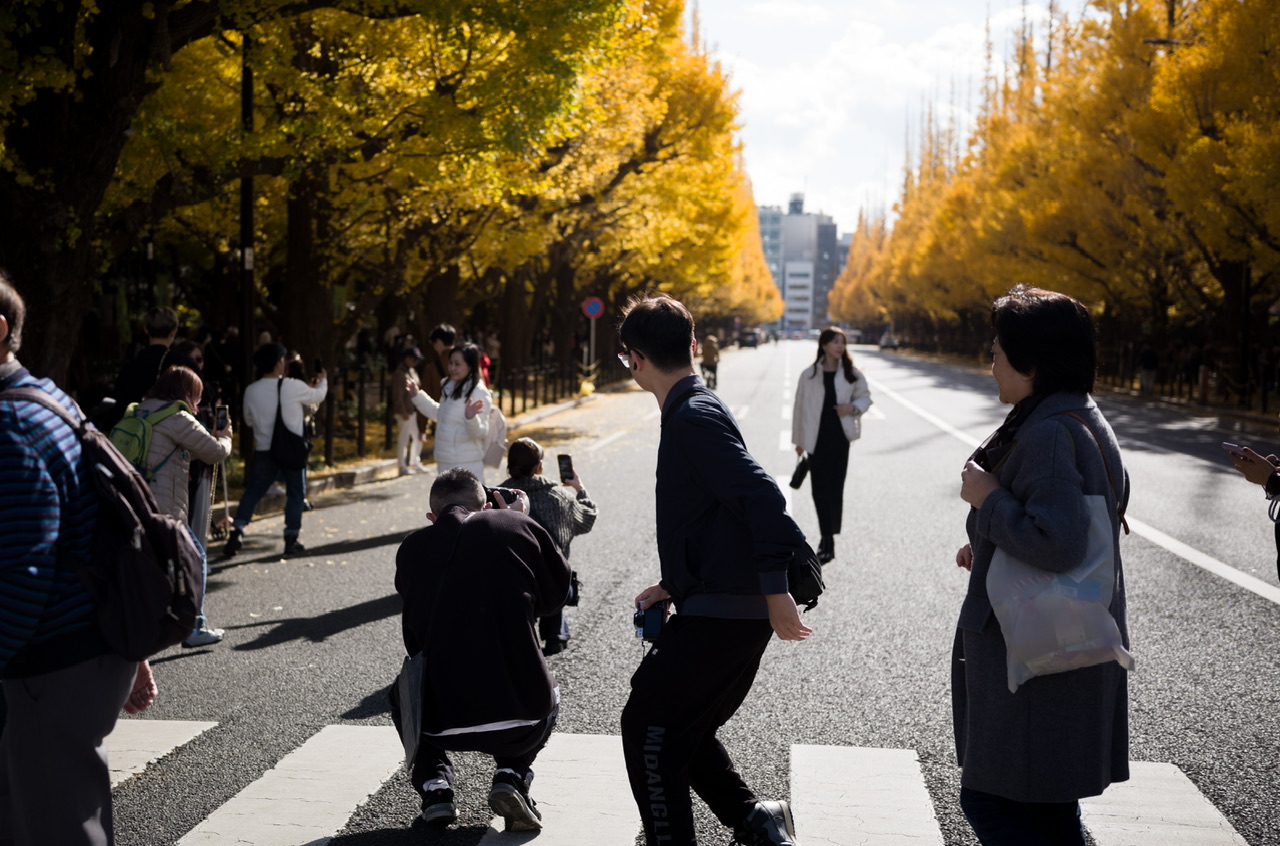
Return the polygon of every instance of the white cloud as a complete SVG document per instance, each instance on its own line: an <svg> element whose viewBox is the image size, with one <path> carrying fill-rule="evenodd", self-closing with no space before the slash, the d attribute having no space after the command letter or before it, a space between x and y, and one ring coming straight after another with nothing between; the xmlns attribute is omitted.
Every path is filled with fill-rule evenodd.
<svg viewBox="0 0 1280 846"><path fill-rule="evenodd" d="M740 93L744 155L759 204L785 205L791 193L805 191L807 211L826 211L845 232L855 225L860 207L890 208L898 198L908 146L916 150L923 116L931 106L936 120L951 121L966 136L979 103L986 39L987 0L882 0L876 3L829 0L806 2L771 0L742 7L729 0L699 0L703 38L712 44ZM1016 3L991 10L991 33L997 64L1007 55L1011 32L1020 26L1023 8Z"/></svg>

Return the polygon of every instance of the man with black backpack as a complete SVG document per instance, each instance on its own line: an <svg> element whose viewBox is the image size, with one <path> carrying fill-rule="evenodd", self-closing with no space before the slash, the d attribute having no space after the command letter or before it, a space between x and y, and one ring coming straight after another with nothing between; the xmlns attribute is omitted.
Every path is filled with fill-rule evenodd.
<svg viewBox="0 0 1280 846"><path fill-rule="evenodd" d="M75 571L91 565L99 502L77 431L54 411L28 399L0 398L0 677L9 711L0 742L0 841L26 846L109 846L113 841L110 780L103 739L112 731L121 708L135 714L150 705L157 693L148 664L114 655L95 622L95 603ZM17 360L25 314L24 301L0 273L0 390L27 388L48 394L75 419L81 416L76 404L49 380L33 377Z"/></svg>

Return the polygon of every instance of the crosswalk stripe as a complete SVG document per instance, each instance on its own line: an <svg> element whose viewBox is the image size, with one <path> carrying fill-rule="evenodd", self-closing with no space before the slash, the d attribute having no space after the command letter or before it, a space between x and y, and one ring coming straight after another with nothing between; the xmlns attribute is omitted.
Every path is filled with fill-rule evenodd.
<svg viewBox="0 0 1280 846"><path fill-rule="evenodd" d="M403 750L396 730L390 726L328 725L283 759L275 767L219 808L179 841L179 846L222 846L232 843L242 846L324 846L355 812L403 763Z"/></svg>
<svg viewBox="0 0 1280 846"><path fill-rule="evenodd" d="M791 802L798 840L808 846L939 846L943 841L915 751L911 750L804 745L791 746Z"/></svg>
<svg viewBox="0 0 1280 846"><path fill-rule="evenodd" d="M134 775L142 771L150 764L209 729L216 726L216 722L140 719L122 719L117 720L114 730L103 742L107 749L112 788L114 788Z"/></svg>
<svg viewBox="0 0 1280 846"><path fill-rule="evenodd" d="M1102 796L1081 801L1085 824L1098 846L1247 846L1246 842L1225 818L1178 767L1169 763L1130 762L1131 780L1111 785Z"/></svg>
<svg viewBox="0 0 1280 846"><path fill-rule="evenodd" d="M543 818L544 829L540 832L520 832L502 833L503 821L497 816L478 846L508 846L536 841L537 846L600 846L604 844L632 844L641 831L639 816L630 790L619 736L554 733L534 763L535 776L531 793Z"/></svg>

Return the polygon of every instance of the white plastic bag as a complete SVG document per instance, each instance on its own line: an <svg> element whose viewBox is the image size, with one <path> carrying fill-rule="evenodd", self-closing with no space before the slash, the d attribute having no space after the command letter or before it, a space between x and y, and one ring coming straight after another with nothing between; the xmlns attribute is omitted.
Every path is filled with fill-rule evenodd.
<svg viewBox="0 0 1280 846"><path fill-rule="evenodd" d="M1131 672L1135 666L1134 658L1124 647L1117 624L1109 611L1115 580L1114 539L1106 498L1098 495L1084 496L1091 515L1088 549L1081 564L1067 573L1055 573L1029 565L997 548L987 575L987 592L1002 630L1007 650L1008 687L1012 693L1027 679L1115 661Z"/></svg>

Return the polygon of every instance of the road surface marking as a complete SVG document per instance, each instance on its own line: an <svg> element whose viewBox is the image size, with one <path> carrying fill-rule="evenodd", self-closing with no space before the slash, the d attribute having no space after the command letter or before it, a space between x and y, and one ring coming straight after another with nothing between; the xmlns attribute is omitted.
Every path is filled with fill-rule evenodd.
<svg viewBox="0 0 1280 846"><path fill-rule="evenodd" d="M1218 560L1166 534L1130 514L1126 515L1131 531L1187 562L1203 569L1275 604L1280 605L1280 588ZM968 445L976 448L980 441L948 424L883 385L876 384L876 390L892 398L914 413Z"/></svg>
<svg viewBox="0 0 1280 846"><path fill-rule="evenodd" d="M370 796L403 765L404 752L394 726L328 725L279 761L277 765L216 810L177 843L181 846L236 844L242 846L324 846Z"/></svg>
<svg viewBox="0 0 1280 846"><path fill-rule="evenodd" d="M585 448L585 452L593 452L602 448L618 440L626 435L628 431L625 430L616 432L597 441Z"/></svg>
<svg viewBox="0 0 1280 846"><path fill-rule="evenodd" d="M112 733L105 738L104 743L108 751L111 784L113 788L145 769L149 765L218 724L214 722L172 720L126 719L122 718L117 721Z"/></svg>
<svg viewBox="0 0 1280 846"><path fill-rule="evenodd" d="M539 832L503 832L502 817L496 817L478 846L508 846L533 842L538 846L630 846L641 832L639 815L629 786L620 736L554 733L534 763L535 778L530 791L543 818L544 828Z"/></svg>
<svg viewBox="0 0 1280 846"><path fill-rule="evenodd" d="M734 413L736 420L740 421L746 419L750 410L750 405L744 405L739 407Z"/></svg>
<svg viewBox="0 0 1280 846"><path fill-rule="evenodd" d="M911 750L795 745L791 747L791 802L798 840L806 846L943 846L942 838L915 751Z"/></svg>
<svg viewBox="0 0 1280 846"><path fill-rule="evenodd" d="M1085 824L1098 846L1247 846L1246 842L1223 816L1177 766L1166 763L1131 762L1131 781L1114 784L1101 796L1081 800Z"/></svg>

